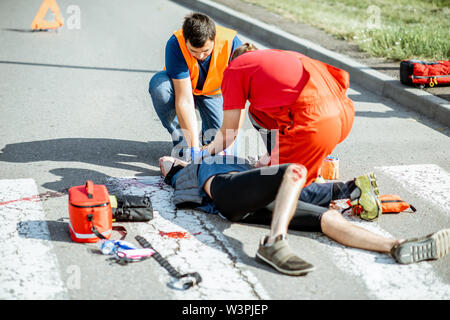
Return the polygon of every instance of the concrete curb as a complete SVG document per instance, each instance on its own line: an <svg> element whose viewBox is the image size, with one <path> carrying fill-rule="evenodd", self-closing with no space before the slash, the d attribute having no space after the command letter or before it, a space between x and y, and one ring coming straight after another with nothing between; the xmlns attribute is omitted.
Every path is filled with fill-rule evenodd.
<svg viewBox="0 0 450 320"><path fill-rule="evenodd" d="M386 97L406 107L414 110L445 125L450 127L450 102L419 89L405 86L398 80L381 73L369 67L341 54L326 49L310 41L299 38L276 27L262 22L217 3L207 0L171 0L193 10L203 12L219 22L225 23L230 26L234 26L240 32L250 37L254 38L275 48L296 51L300 52L308 56L345 70L349 73L352 81L379 95Z"/></svg>

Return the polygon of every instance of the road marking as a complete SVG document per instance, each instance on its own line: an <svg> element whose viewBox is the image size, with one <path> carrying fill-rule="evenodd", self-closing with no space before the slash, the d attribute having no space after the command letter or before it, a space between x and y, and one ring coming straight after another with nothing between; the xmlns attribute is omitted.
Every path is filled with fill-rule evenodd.
<svg viewBox="0 0 450 320"><path fill-rule="evenodd" d="M114 189L120 192L136 195L150 194L156 214L150 224L139 224L138 231L152 243L172 263L184 272L198 271L204 279L202 284L194 290L174 292L178 299L270 299L255 277L243 268L238 257L228 244L226 239L220 231L216 230L214 225L208 221L205 214L192 210L177 210L172 203L172 189L163 183L160 177L139 177L135 178L111 178L108 188L114 195ZM450 286L440 281L436 276L430 263L426 262L409 265L399 265L389 255L347 247L339 244L324 235L312 233L311 237L324 244L324 251L333 257L337 267L363 282L368 290L367 295L374 299L450 299ZM347 213L345 217L355 224L386 237L393 237L381 228L377 222L366 222ZM199 235L186 239L173 239L161 237L159 231L168 232L180 231ZM166 277L161 281L168 282L170 277Z"/></svg>
<svg viewBox="0 0 450 320"><path fill-rule="evenodd" d="M431 264L427 262L423 262L409 265L403 265L397 264L395 260L388 255L359 249L351 248L341 245L322 234L312 236L322 243L327 245L323 247L329 254L333 255L336 266L343 271L364 282L368 290L367 295L374 299L388 300L393 299L411 300L418 299L426 299L433 300L450 299L450 285L441 282L435 274ZM381 228L376 221L372 222L364 221L348 213L344 215L351 222L361 227L383 236L393 238L393 236Z"/></svg>
<svg viewBox="0 0 450 320"><path fill-rule="evenodd" d="M363 250L345 247L331 240L323 235L317 235L316 239L328 245L324 248L335 257L336 265L344 271L355 275L364 282L369 290L368 295L378 299L450 299L450 286L440 281L436 276L430 263L424 262L408 265L397 264L389 255L371 252ZM409 191L426 200L431 200L448 212L450 208L450 175L436 164L419 165L389 166L376 167L376 169L393 177ZM368 222L347 213L346 218L353 223L385 237L395 238L379 226L378 221Z"/></svg>
<svg viewBox="0 0 450 320"><path fill-rule="evenodd" d="M111 178L108 183L108 189L112 195L116 191L136 195L150 194L156 217L148 223L133 224L134 232L143 236L182 273L197 271L203 278L203 283L186 291L172 290L175 299L226 299L230 300L251 299L271 299L256 277L249 271L228 243L226 237L214 225L206 214L193 210L177 210L172 202L173 189L166 185L160 177L132 177L128 178ZM0 180L0 221L2 230L0 237L3 249L2 271L0 275L0 299L57 299L68 295L62 280L56 257L52 252L52 247L44 213L34 180L30 179L18 179L16 180ZM450 299L450 286L439 279L435 274L431 263L425 262L409 265L400 265L387 255L342 246L323 235L312 233L311 236L323 244L324 253L333 256L336 266L365 284L367 288L367 296L374 299ZM444 206L448 206L449 175L439 167L433 165L414 166L378 167L384 172L393 176L412 192L426 184L432 191L423 188L417 193ZM386 237L392 236L381 228L377 222L366 222L347 213L345 217L354 223ZM190 237L162 237L162 233L185 232ZM172 279L164 270L161 274L161 282L166 286Z"/></svg>
<svg viewBox="0 0 450 320"><path fill-rule="evenodd" d="M0 228L0 242L2 246L2 257L0 277L0 299L24 300L29 299L61 299L66 297L66 291L60 273L56 256L52 251L52 246L43 208L40 202L37 187L33 179L16 179L14 180L0 180Z"/></svg>
<svg viewBox="0 0 450 320"><path fill-rule="evenodd" d="M450 214L450 174L438 166L433 164L421 164L419 165L385 166L377 167L375 168L392 177L408 190L419 197L435 204L446 212Z"/></svg>
<svg viewBox="0 0 450 320"><path fill-rule="evenodd" d="M131 194L139 196L149 193L154 211L154 218L148 223L136 225L136 233L147 239L158 252L164 257L181 273L194 272L199 272L203 279L199 286L195 286L186 291L172 290L177 299L203 299L238 300L271 299L256 278L245 266L229 244L225 236L206 218L206 214L195 210L177 209L172 202L173 189L165 184L161 177L134 177L132 178L111 178L107 183L107 188L111 194ZM168 232L188 232L191 236L187 238L178 238L162 237L159 231ZM161 280L163 284L170 283L171 279L167 273L163 271Z"/></svg>

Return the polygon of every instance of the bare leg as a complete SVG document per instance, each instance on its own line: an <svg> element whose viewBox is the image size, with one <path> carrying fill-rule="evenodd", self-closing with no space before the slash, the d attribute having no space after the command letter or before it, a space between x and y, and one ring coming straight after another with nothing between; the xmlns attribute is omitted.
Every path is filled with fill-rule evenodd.
<svg viewBox="0 0 450 320"><path fill-rule="evenodd" d="M322 232L332 239L344 245L357 248L384 253L389 253L391 249L394 245L399 243L399 240L386 238L356 225L350 222L343 217L342 214L334 210L329 210L323 214L321 221Z"/></svg>
<svg viewBox="0 0 450 320"><path fill-rule="evenodd" d="M282 234L286 234L288 229L289 224L295 212L300 193L305 183L307 171L304 166L296 164L292 164L287 169L283 177L283 180L278 191L275 201L275 205L272 218L270 234L267 240L267 244L271 245L277 236Z"/></svg>
<svg viewBox="0 0 450 320"><path fill-rule="evenodd" d="M256 259L270 265L277 270L285 274L296 276L303 275L314 270L314 266L300 258L291 250L285 237L290 222L294 215L300 193L305 183L307 170L303 165L296 164L292 164L287 167L285 172L275 200L275 206L272 217L270 235L262 238L256 255Z"/></svg>
<svg viewBox="0 0 450 320"><path fill-rule="evenodd" d="M434 233L419 238L407 239L392 239L383 237L349 222L338 212L334 210L329 210L323 214L321 224L323 233L339 243L352 247L373 251L385 253L390 253L397 262L402 264L406 264L418 262L426 260L434 260L439 259L447 254L450 250L450 228L440 230Z"/></svg>

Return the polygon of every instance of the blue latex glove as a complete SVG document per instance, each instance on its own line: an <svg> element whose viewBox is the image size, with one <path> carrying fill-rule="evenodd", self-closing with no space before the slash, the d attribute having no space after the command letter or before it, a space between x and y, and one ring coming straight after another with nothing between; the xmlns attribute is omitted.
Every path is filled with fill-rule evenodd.
<svg viewBox="0 0 450 320"><path fill-rule="evenodd" d="M233 151L234 151L232 146L229 147L223 150L223 154L226 155L233 155Z"/></svg>
<svg viewBox="0 0 450 320"><path fill-rule="evenodd" d="M202 150L201 151L199 147L191 147L193 148L189 148L191 157L191 161L195 163L200 163L202 159L203 159L206 157L210 156L210 155L207 149Z"/></svg>

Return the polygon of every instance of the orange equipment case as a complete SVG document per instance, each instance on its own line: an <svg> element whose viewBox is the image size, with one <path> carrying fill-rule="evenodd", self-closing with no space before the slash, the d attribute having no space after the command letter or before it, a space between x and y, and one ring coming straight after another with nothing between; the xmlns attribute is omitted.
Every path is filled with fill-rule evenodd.
<svg viewBox="0 0 450 320"><path fill-rule="evenodd" d="M72 240L76 242L88 242L90 243L97 242L101 239L109 239L112 232L112 210L108 191L104 185L95 185L92 181L87 180L86 185L76 186L69 189L69 230Z"/></svg>

